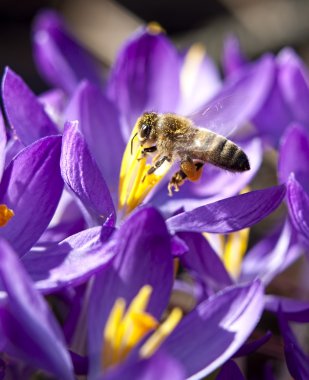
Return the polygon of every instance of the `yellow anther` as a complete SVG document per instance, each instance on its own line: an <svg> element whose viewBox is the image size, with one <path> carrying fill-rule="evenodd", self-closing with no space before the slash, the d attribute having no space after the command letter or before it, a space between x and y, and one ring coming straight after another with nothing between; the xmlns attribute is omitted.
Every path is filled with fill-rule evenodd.
<svg viewBox="0 0 309 380"><path fill-rule="evenodd" d="M160 346L163 342L171 333L179 323L182 317L182 311L178 308L174 308L168 317L158 328L152 335L145 343L141 348L140 353L141 358L148 358L155 353L155 352Z"/></svg>
<svg viewBox="0 0 309 380"><path fill-rule="evenodd" d="M162 33L166 33L166 32L162 26L158 23L154 21L148 23L147 28L148 32L154 35L160 34Z"/></svg>
<svg viewBox="0 0 309 380"><path fill-rule="evenodd" d="M237 278L241 270L242 261L245 254L247 250L248 245L249 235L250 229L246 229L230 234L227 239L223 256L224 263L226 268L229 272L232 277Z"/></svg>
<svg viewBox="0 0 309 380"><path fill-rule="evenodd" d="M135 137L133 148L133 154L131 151L131 141L137 132L137 125L135 125L128 143L125 150L123 157L121 168L119 184L119 203L118 207L120 212L125 216L135 209L139 205L140 205L155 185L157 185L167 172L169 168L169 165L162 165L162 167L154 173L148 175L147 173L151 166L146 162L146 158L142 158L142 149Z"/></svg>
<svg viewBox="0 0 309 380"><path fill-rule="evenodd" d="M10 220L14 215L14 214L13 210L8 208L5 204L0 204L0 227L4 227Z"/></svg>
<svg viewBox="0 0 309 380"><path fill-rule="evenodd" d="M102 365L104 369L111 367L125 360L128 355L135 346L153 330L155 331L142 347L141 354L142 357L149 357L160 345L173 330L180 320L182 316L181 309L175 308L170 315L162 325L159 325L158 321L151 315L145 311L148 305L152 291L152 287L146 284L139 292L125 312L125 302L122 298L117 299L108 319L104 332L104 343L102 355Z"/></svg>
<svg viewBox="0 0 309 380"><path fill-rule="evenodd" d="M120 298L116 300L116 301L107 321L104 332L104 346L102 354L102 364L103 368L107 368L118 362L117 361L117 352L114 348L116 344L115 340L124 315L126 305L124 299Z"/></svg>

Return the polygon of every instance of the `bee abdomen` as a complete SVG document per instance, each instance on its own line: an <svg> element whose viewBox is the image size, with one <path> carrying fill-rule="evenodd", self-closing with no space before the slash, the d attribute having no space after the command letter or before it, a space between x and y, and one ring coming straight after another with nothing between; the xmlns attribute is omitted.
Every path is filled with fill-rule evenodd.
<svg viewBox="0 0 309 380"><path fill-rule="evenodd" d="M217 166L230 171L237 172L242 172L250 169L250 165L247 157L243 150L234 143L227 139L222 136L213 134L211 137L211 141L209 141L208 154L207 161Z"/></svg>

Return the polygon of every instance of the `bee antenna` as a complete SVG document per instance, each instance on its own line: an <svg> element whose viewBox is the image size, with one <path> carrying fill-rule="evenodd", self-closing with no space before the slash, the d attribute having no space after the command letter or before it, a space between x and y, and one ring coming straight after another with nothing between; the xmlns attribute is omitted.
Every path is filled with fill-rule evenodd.
<svg viewBox="0 0 309 380"><path fill-rule="evenodd" d="M138 132L132 137L131 142L131 156L133 153L133 142L135 137L137 136Z"/></svg>

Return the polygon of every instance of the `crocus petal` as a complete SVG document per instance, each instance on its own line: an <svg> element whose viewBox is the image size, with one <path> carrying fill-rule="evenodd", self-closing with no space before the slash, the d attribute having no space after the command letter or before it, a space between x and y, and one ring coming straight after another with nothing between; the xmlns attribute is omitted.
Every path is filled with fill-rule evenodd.
<svg viewBox="0 0 309 380"><path fill-rule="evenodd" d="M223 50L222 64L224 71L225 75L229 75L234 73L246 64L247 60L241 50L240 45L239 39L234 35L229 35L225 40Z"/></svg>
<svg viewBox="0 0 309 380"><path fill-rule="evenodd" d="M65 347L64 339L60 329L49 308L45 301L35 289L15 254L7 243L1 239L0 242L0 258L1 262L0 271L0 278L2 287L6 291L8 296L0 306L0 324L1 334L5 337L7 342L4 351L8 354L22 360L36 368L40 368L57 376L57 378L70 380L74 379L70 357Z"/></svg>
<svg viewBox="0 0 309 380"><path fill-rule="evenodd" d="M148 284L152 286L153 290L148 311L158 319L167 305L172 287L173 279L173 266L169 235L162 217L155 209L147 207L139 210L130 216L113 236L109 243L116 254L112 267L96 276L89 301L89 353L92 378L100 372L100 356L102 348L102 336L106 320L116 299L122 297L129 303L144 285Z"/></svg>
<svg viewBox="0 0 309 380"><path fill-rule="evenodd" d="M263 309L263 288L258 280L247 285L241 285L228 288L198 305L196 309L183 318L183 319L173 332L162 345L162 349L183 364L189 379L200 379L206 376L221 365L236 352L248 337L258 322Z"/></svg>
<svg viewBox="0 0 309 380"><path fill-rule="evenodd" d="M80 200L94 221L99 224L103 224L108 219L115 220L115 211L109 190L96 164L91 155L84 139L78 128L78 121L66 123L63 136L63 140L60 165L61 165L61 173L64 180L67 185Z"/></svg>
<svg viewBox="0 0 309 380"><path fill-rule="evenodd" d="M162 33L158 33L150 27L140 29L122 48L112 69L107 91L110 97L118 106L120 110L125 116L127 120L127 127L124 134L128 138L137 118L145 111L154 110L157 112L168 112L175 111L178 102L179 94L179 78L180 62L177 52L173 46L169 41Z"/></svg>
<svg viewBox="0 0 309 380"><path fill-rule="evenodd" d="M42 252L41 250L34 250L29 252L23 256L22 261L37 289L45 293L50 293L60 289L66 286L76 286L88 280L93 274L98 272L103 268L109 265L114 256L114 251L105 249L101 236L101 227L94 227L94 228L83 231L66 239ZM113 232L110 227L102 227L108 229L109 233Z"/></svg>
<svg viewBox="0 0 309 380"><path fill-rule="evenodd" d="M100 380L117 380L121 379L132 380L171 380L169 379L178 380L184 380L185 376L184 372L180 364L172 358L168 356L161 353L159 353L145 360L137 361L119 366L116 369L109 372L107 374L100 378Z"/></svg>
<svg viewBox="0 0 309 380"><path fill-rule="evenodd" d="M229 79L215 97L195 112L189 116L193 120L196 125L205 127L225 136L229 135L238 127L242 125L253 117L261 107L264 102L272 84L274 71L274 59L270 56L265 56L253 66L246 67L234 76Z"/></svg>
<svg viewBox="0 0 309 380"><path fill-rule="evenodd" d="M286 191L284 185L282 185L260 190L254 191L237 196L228 198L199 207L191 211L181 213L171 218L167 219L167 225L170 230L174 232L183 231L201 232L222 233L224 234L240 230L251 226L264 218L276 209L281 203L284 197Z"/></svg>
<svg viewBox="0 0 309 380"><path fill-rule="evenodd" d="M302 239L306 245L309 245L309 197L300 184L295 178L294 174L292 173L289 178L287 189L287 196L289 212L292 222L295 228L299 233Z"/></svg>
<svg viewBox="0 0 309 380"><path fill-rule="evenodd" d="M309 74L304 62L302 62L300 58L292 48L284 48L279 54L277 58L279 69L278 82L284 98L293 114L293 119L298 121L307 125L309 124L309 115L308 111L309 97Z"/></svg>
<svg viewBox="0 0 309 380"><path fill-rule="evenodd" d="M94 60L86 50L81 46L74 39L67 30L62 20L56 12L52 11L44 11L39 14L35 20L33 31L33 43L34 57L38 70L46 81L53 86L58 87L62 89L69 94L73 92L76 87L81 80L87 79L94 83L100 84L100 77L98 68Z"/></svg>
<svg viewBox="0 0 309 380"><path fill-rule="evenodd" d="M0 112L0 181L1 179L3 174L3 170L5 165L5 163L6 149L5 151L7 141L6 130L4 121L3 116L1 110Z"/></svg>
<svg viewBox="0 0 309 380"><path fill-rule="evenodd" d="M57 127L49 117L40 103L34 94L21 78L9 68L6 68L2 83L2 94L5 111L11 126L15 131L18 137L25 146L30 144L39 139L48 135L55 135L59 133Z"/></svg>
<svg viewBox="0 0 309 380"><path fill-rule="evenodd" d="M15 215L6 226L0 229L0 235L10 242L12 246L16 251L21 256L29 250L45 230L51 220L59 201L63 187L63 182L60 174L59 159L60 161L61 136L51 136L39 140L21 151L11 162L4 172L0 188L0 202L5 204L14 211Z"/></svg>
<svg viewBox="0 0 309 380"><path fill-rule="evenodd" d="M38 97L39 102L44 106L45 111L48 115L58 126L62 127L63 125L62 114L65 108L67 101L67 97L65 93L60 89L53 89L40 94Z"/></svg>
<svg viewBox="0 0 309 380"><path fill-rule="evenodd" d="M121 133L119 118L119 114L115 107L104 95L100 89L84 80L77 88L72 99L67 108L64 116L66 120L79 120L79 127L87 143L88 147L109 187L115 201L118 190L118 185L121 161L125 146Z"/></svg>
<svg viewBox="0 0 309 380"><path fill-rule="evenodd" d="M216 380L232 380L230 379L237 380L245 380L245 379L242 373L235 362L231 360L228 361L228 362L224 364L217 377L216 376Z"/></svg>
<svg viewBox="0 0 309 380"><path fill-rule="evenodd" d="M265 309L274 313L277 313L280 309L283 314L286 320L301 323L309 323L309 305L308 301L297 300L273 295L266 295L265 298Z"/></svg>
<svg viewBox="0 0 309 380"><path fill-rule="evenodd" d="M83 216L81 209L69 191L64 190L58 204L58 206L52 219L48 227L44 232L40 238L38 242L39 245L42 244L45 246L54 242L58 243L59 242L72 235L85 229L86 227L86 222Z"/></svg>
<svg viewBox="0 0 309 380"><path fill-rule="evenodd" d="M173 235L171 239L171 245L172 255L176 257L181 256L186 253L187 253L189 249L186 243L176 235Z"/></svg>
<svg viewBox="0 0 309 380"><path fill-rule="evenodd" d="M192 232L182 232L178 234L183 241L187 244L189 249L188 253L181 258L181 261L184 267L192 271L197 278L213 292L226 286L232 285L233 282L225 268L223 263L217 253L213 249L205 237L200 234Z"/></svg>
<svg viewBox="0 0 309 380"><path fill-rule="evenodd" d="M305 380L309 378L309 357L303 352L296 339L288 323L287 322L283 313L279 311L278 315L278 319L282 336L284 340L284 350L286 361L287 366L291 375L297 380Z"/></svg>
<svg viewBox="0 0 309 380"><path fill-rule="evenodd" d="M266 334L259 338L253 341L250 341L246 343L235 353L234 357L238 358L236 357L246 356L250 354L255 352L257 350L263 345L269 341L272 336L272 334L269 330Z"/></svg>
<svg viewBox="0 0 309 380"><path fill-rule="evenodd" d="M218 69L214 62L203 47L198 44L191 46L185 54L181 58L180 84L181 98L177 112L183 115L191 113L210 99L218 92L222 85L220 74Z"/></svg>
<svg viewBox="0 0 309 380"><path fill-rule="evenodd" d="M289 221L286 221L285 224L279 233L277 231L264 239L250 250L244 258L242 266L242 272L240 277L240 281L248 281L258 277L260 278L265 285L269 284L274 277L285 270L290 265L301 256L303 252L300 246L297 242L295 234Z"/></svg>
<svg viewBox="0 0 309 380"><path fill-rule="evenodd" d="M294 123L289 126L281 140L278 168L279 178L281 182L287 182L289 175L293 172L298 180L307 192L309 192L309 169L308 165L309 159L309 133L303 126L297 123Z"/></svg>

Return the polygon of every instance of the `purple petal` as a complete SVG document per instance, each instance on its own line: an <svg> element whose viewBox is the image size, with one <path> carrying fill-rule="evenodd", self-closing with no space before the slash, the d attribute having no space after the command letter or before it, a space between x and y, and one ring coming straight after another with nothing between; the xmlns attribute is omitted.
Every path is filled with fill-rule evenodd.
<svg viewBox="0 0 309 380"><path fill-rule="evenodd" d="M244 344L235 354L234 357L238 358L236 357L246 356L256 351L263 345L269 341L272 336L272 334L269 330L267 333L258 339L255 340Z"/></svg>
<svg viewBox="0 0 309 380"><path fill-rule="evenodd" d="M107 91L110 97L118 106L121 112L125 115L128 124L124 134L127 138L130 134L131 130L137 119L144 111L154 110L157 112L170 112L175 111L178 103L179 93L179 84L180 62L177 52L167 38L162 34L156 34L145 28L142 28L123 46L112 69Z"/></svg>
<svg viewBox="0 0 309 380"><path fill-rule="evenodd" d="M6 145L7 141L6 130L2 112L0 111L0 181L2 177L5 164L6 152Z"/></svg>
<svg viewBox="0 0 309 380"><path fill-rule="evenodd" d="M309 323L309 305L308 301L297 300L273 295L267 295L265 298L265 309L274 313L277 313L280 309L283 314L286 320L301 323Z"/></svg>
<svg viewBox="0 0 309 380"><path fill-rule="evenodd" d="M209 288L213 291L216 291L226 286L232 285L233 282L225 268L223 263L217 253L213 249L205 237L200 234L192 232L183 232L179 234L180 238L189 246L189 252L181 258L183 266L193 272L193 274Z"/></svg>
<svg viewBox="0 0 309 380"><path fill-rule="evenodd" d="M198 305L194 311L184 317L180 323L162 346L162 349L183 364L188 378L193 379L199 379L209 374L221 365L236 352L249 336L259 320L263 309L263 288L259 282L256 281L248 285L241 285L228 288Z"/></svg>
<svg viewBox="0 0 309 380"><path fill-rule="evenodd" d="M4 108L10 124L13 129L15 130L18 137L21 141L26 146L43 137L50 135L55 135L59 133L58 129L46 113L43 106L40 103L34 94L21 78L9 68L6 68L2 83L2 92Z"/></svg>
<svg viewBox="0 0 309 380"><path fill-rule="evenodd" d="M247 64L247 60L241 50L239 39L234 35L230 35L225 39L224 44L223 51L222 64L225 75L229 75L234 73Z"/></svg>
<svg viewBox="0 0 309 380"><path fill-rule="evenodd" d="M66 184L81 201L94 221L99 224L103 224L108 219L115 220L115 211L110 193L102 176L95 162L91 156L89 150L83 137L78 128L78 121L66 123L64 131L60 165L61 165L61 174Z"/></svg>
<svg viewBox="0 0 309 380"><path fill-rule="evenodd" d="M262 107L252 120L262 137L264 137L266 141L276 147L285 129L294 119L293 112L290 108L286 100L282 91L279 78L281 70L280 66L276 65L273 75L273 80L272 87L269 89L268 96Z"/></svg>
<svg viewBox="0 0 309 380"><path fill-rule="evenodd" d="M187 253L189 249L187 245L184 240L183 240L176 235L173 235L171 239L171 243L172 255L176 257L182 256L183 254Z"/></svg>
<svg viewBox="0 0 309 380"><path fill-rule="evenodd" d="M210 101L190 116L196 125L205 127L225 136L231 134L235 129L251 119L260 109L264 102L268 94L273 81L274 69L274 59L270 56L266 56L253 66L246 67L234 76L229 79L222 88L220 92Z"/></svg>
<svg viewBox="0 0 309 380"><path fill-rule="evenodd" d="M245 379L242 373L235 362L231 360L230 360L224 364L215 380L232 380L230 379L237 380L245 380Z"/></svg>
<svg viewBox="0 0 309 380"><path fill-rule="evenodd" d="M98 68L92 57L70 34L67 30L62 20L56 12L52 11L45 11L40 13L35 20L33 34L33 43L34 57L38 70L46 81L53 86L61 88L69 94L73 92L80 81L84 79L87 79L94 83L100 84L101 81Z"/></svg>
<svg viewBox="0 0 309 380"><path fill-rule="evenodd" d="M308 165L309 159L309 134L307 130L299 124L293 123L286 131L281 141L278 169L279 177L281 182L286 182L293 171L298 180L307 192L309 192L309 169Z"/></svg>
<svg viewBox="0 0 309 380"><path fill-rule="evenodd" d="M45 293L50 293L60 289L66 286L76 286L88 280L93 274L98 272L110 264L114 256L114 252L105 248L104 243L100 238L101 234L101 227L94 227L94 228L83 231L64 240L58 244L51 247L44 251L31 251L22 257L22 261L28 273L35 284L37 289ZM110 233L112 229L108 227L102 227L107 228Z"/></svg>
<svg viewBox="0 0 309 380"><path fill-rule="evenodd" d="M309 114L308 110L309 98L309 74L304 62L302 62L299 56L290 48L284 48L279 54L277 58L278 65L280 69L278 80L281 91L286 102L289 106L293 114L293 119L305 124L309 125Z"/></svg>
<svg viewBox="0 0 309 380"><path fill-rule="evenodd" d="M167 226L172 232L185 231L200 232L223 233L228 233L240 230L252 226L275 210L281 203L285 195L286 190L284 185L280 185L262 190L253 191L245 194L225 199L199 207L191 211L182 213L167 219Z"/></svg>
<svg viewBox="0 0 309 380"><path fill-rule="evenodd" d="M185 376L184 372L180 364L173 359L168 356L161 353L158 353L148 359L122 365L119 366L114 370L109 371L107 374L100 378L100 380L117 380L121 379L132 380L178 380L184 380Z"/></svg>
<svg viewBox="0 0 309 380"><path fill-rule="evenodd" d="M115 201L118 190L118 185L121 161L125 146L124 141L121 135L121 131L119 119L119 113L114 106L103 94L97 87L87 82L83 82L78 87L66 111L65 116L65 120L79 120L79 127L86 141L90 151L100 169L102 174L108 185Z"/></svg>
<svg viewBox="0 0 309 380"><path fill-rule="evenodd" d="M296 237L292 227L287 220L279 233L277 231L264 239L251 249L245 257L242 264L242 272L240 277L240 281L248 281L258 277L267 286L275 276L282 272L302 255L303 251L299 244L297 244Z"/></svg>
<svg viewBox="0 0 309 380"><path fill-rule="evenodd" d="M291 375L297 380L305 380L309 378L309 357L303 352L296 339L288 323L287 322L283 313L279 311L278 316L279 323L281 332L284 342L284 350L286 361L287 366Z"/></svg>
<svg viewBox="0 0 309 380"><path fill-rule="evenodd" d="M146 207L135 212L125 221L111 239L110 244L116 255L112 267L96 276L89 301L89 343L91 373L94 377L100 370L100 358L102 347L102 335L107 318L116 299L121 296L129 303L137 294L143 285L148 284L154 288L150 299L149 312L158 319L168 303L173 283L173 261L171 253L170 238L162 217L154 208Z"/></svg>
<svg viewBox="0 0 309 380"><path fill-rule="evenodd" d="M193 68L189 60L188 67L189 72L186 72L187 59L190 59L190 50L188 51L189 58L185 54L182 58L182 64L180 76L181 94L181 101L178 107L178 112L183 115L189 114L194 111L217 94L221 87L222 83L219 71L216 65L209 55L205 54L201 62L197 66L193 61ZM194 50L194 45L190 48ZM188 83L189 79L191 83Z"/></svg>
<svg viewBox="0 0 309 380"><path fill-rule="evenodd" d="M59 159L60 161L61 136L50 136L37 141L20 152L11 162L5 171L0 186L0 202L5 204L14 211L15 215L6 226L0 229L0 235L10 242L13 247L20 256L27 252L38 239L47 227L57 207L63 188L63 182L60 174Z"/></svg>
<svg viewBox="0 0 309 380"><path fill-rule="evenodd" d="M42 245L50 244L54 242L57 243L72 235L85 229L86 227L86 223L80 208L77 203L72 196L68 191L64 190L61 197L54 215L48 227L39 239L38 244L44 244Z"/></svg>
<svg viewBox="0 0 309 380"><path fill-rule="evenodd" d="M297 180L295 178L294 174L291 174L288 181L287 190L287 197L289 212L293 225L297 231L300 235L306 245L309 245L309 197Z"/></svg>
<svg viewBox="0 0 309 380"><path fill-rule="evenodd" d="M7 243L1 239L0 242L0 277L3 289L7 292L8 296L0 308L0 323L1 335L5 336L7 343L4 351L8 354L22 360L28 364L51 373L62 379L74 379L72 364L64 343L64 339L59 326L50 311L49 307L41 296L34 288L15 254Z"/></svg>
<svg viewBox="0 0 309 380"><path fill-rule="evenodd" d="M39 95L38 99L41 104L43 104L45 111L48 115L57 125L62 127L63 125L62 115L66 105L67 101L67 96L62 90L58 89L53 89Z"/></svg>

